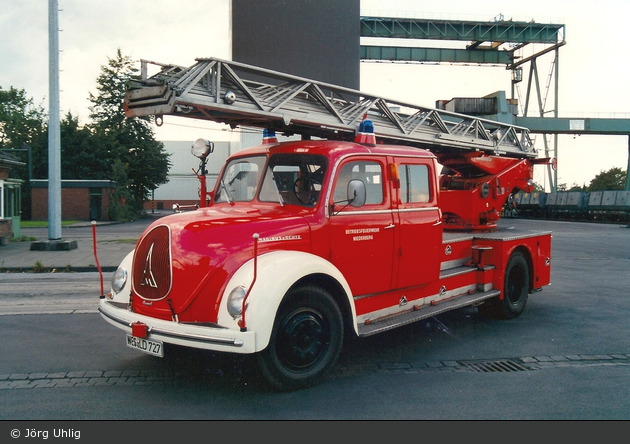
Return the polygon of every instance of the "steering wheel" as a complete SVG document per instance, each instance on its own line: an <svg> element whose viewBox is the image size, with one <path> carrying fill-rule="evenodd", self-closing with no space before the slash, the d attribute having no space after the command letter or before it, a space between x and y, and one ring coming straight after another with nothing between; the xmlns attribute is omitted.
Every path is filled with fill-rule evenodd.
<svg viewBox="0 0 630 444"><path fill-rule="evenodd" d="M297 199L301 204L306 205L314 205L317 201L320 191L314 188L319 184L321 189L321 183L317 180L310 178L306 177L296 179L293 185L293 191Z"/></svg>

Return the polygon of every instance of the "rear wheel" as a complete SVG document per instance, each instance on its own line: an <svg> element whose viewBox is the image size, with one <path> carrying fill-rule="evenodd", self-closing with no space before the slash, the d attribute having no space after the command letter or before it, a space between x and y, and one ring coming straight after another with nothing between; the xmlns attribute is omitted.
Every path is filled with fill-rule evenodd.
<svg viewBox="0 0 630 444"><path fill-rule="evenodd" d="M526 260L522 253L518 252L514 252L509 259L506 269L504 281L504 296L501 301L499 315L504 318L509 319L515 318L522 313L527 303L529 288L529 268Z"/></svg>
<svg viewBox="0 0 630 444"><path fill-rule="evenodd" d="M482 304L479 308L482 313L496 317L507 319L512 319L518 317L524 310L528 299L530 270L525 256L520 252L516 251L509 258L505 272L504 280L503 299L493 298Z"/></svg>
<svg viewBox="0 0 630 444"><path fill-rule="evenodd" d="M280 308L276 317L269 344L258 356L259 368L269 383L275 388L282 391L295 390L314 385L319 382L332 367L338 358L343 342L343 326L341 312L337 304L328 292L316 286L305 286L292 291Z"/></svg>

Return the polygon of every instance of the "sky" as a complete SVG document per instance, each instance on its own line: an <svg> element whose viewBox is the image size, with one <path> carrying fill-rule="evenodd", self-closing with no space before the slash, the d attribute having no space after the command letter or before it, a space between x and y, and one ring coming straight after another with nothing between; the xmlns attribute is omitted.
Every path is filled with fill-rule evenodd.
<svg viewBox="0 0 630 444"><path fill-rule="evenodd" d="M59 9L60 89L61 117L69 112L79 117L80 123L88 123L89 93L96 94L96 80L101 68L119 49L134 60L142 59L189 66L199 57L231 58L229 0L57 0ZM361 0L361 15L472 20L491 20L502 15L503 19L565 24L567 44L559 50L559 113L560 117L630 118L630 90L627 86L630 59L627 55L630 39L626 24L630 3L626 0L530 0L526 2L486 0L443 0L437 3L414 0ZM437 100L448 100L455 97L480 97L501 90L511 93L510 72L501 67L361 62L361 90L367 93L426 107L434 107ZM36 105L48 110L48 0L0 0L0 87L23 89ZM598 173L616 167L627 170L629 136L581 136L563 135L558 138L558 184L588 185ZM212 140L229 140L237 136L224 126L190 119L165 118L163 127L155 128L157 140L195 140L200 137ZM542 58L538 67L543 88L551 66ZM535 181L548 187L544 167L537 167ZM534 135L536 147L542 155L545 146L541 135ZM527 56L542 48L528 45L522 55ZM526 96L526 83L519 84L521 100ZM393 44L391 38L381 44Z"/></svg>

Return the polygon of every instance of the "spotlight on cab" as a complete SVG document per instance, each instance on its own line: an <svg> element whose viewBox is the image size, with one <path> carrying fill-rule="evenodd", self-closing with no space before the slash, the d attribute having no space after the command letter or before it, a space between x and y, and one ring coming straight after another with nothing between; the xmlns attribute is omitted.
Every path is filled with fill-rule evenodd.
<svg viewBox="0 0 630 444"><path fill-rule="evenodd" d="M196 157L201 159L205 159L209 154L213 152L214 148L213 142L200 138L193 143L191 149L191 153Z"/></svg>

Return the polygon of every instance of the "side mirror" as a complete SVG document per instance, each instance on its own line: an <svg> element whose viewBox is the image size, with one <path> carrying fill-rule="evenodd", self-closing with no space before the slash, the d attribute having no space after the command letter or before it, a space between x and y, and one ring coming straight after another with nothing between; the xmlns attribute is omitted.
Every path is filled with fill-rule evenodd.
<svg viewBox="0 0 630 444"><path fill-rule="evenodd" d="M354 179L350 180L347 186L347 199L349 204L354 207L361 207L365 204L366 200L366 188L365 184L362 180Z"/></svg>

